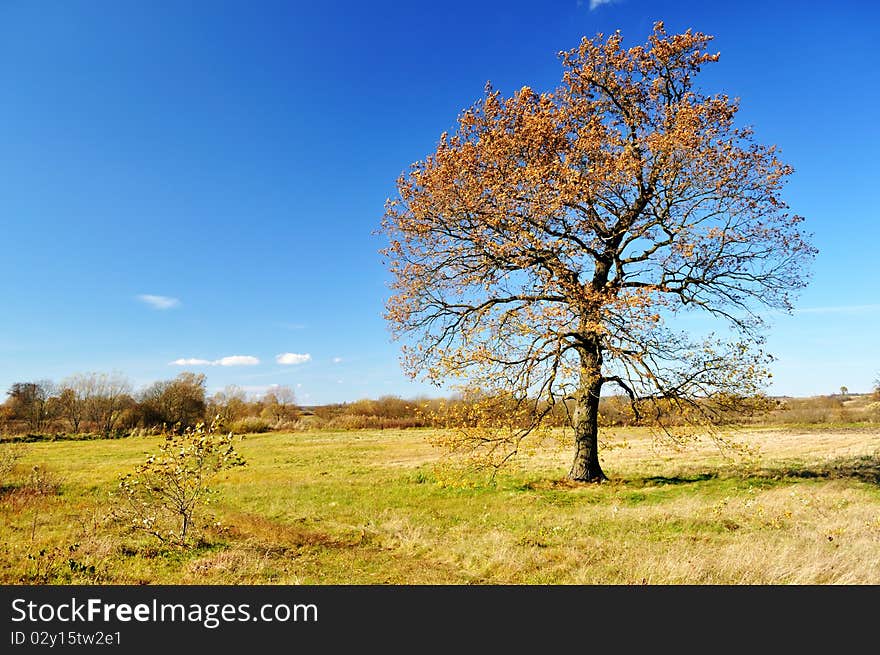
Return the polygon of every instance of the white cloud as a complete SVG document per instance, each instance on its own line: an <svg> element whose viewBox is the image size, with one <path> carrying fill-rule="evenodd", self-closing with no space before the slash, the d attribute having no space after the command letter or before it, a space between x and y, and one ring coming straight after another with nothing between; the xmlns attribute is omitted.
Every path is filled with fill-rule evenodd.
<svg viewBox="0 0 880 655"><path fill-rule="evenodd" d="M179 358L169 363L169 365L184 366L204 366L214 364L211 361L202 359L194 358Z"/></svg>
<svg viewBox="0 0 880 655"><path fill-rule="evenodd" d="M307 353L303 354L293 353L283 353L276 356L276 363L284 365L295 365L307 362L311 360L311 355Z"/></svg>
<svg viewBox="0 0 880 655"><path fill-rule="evenodd" d="M215 361L214 364L221 366L252 366L257 365L261 362L257 357L242 355L236 355L232 356L227 356Z"/></svg>
<svg viewBox="0 0 880 655"><path fill-rule="evenodd" d="M137 295L137 299L144 303L149 305L155 309L160 310L165 310L177 307L180 305L180 300L176 298L158 295L146 294Z"/></svg>
<svg viewBox="0 0 880 655"><path fill-rule="evenodd" d="M339 357L334 357L332 361L333 361L334 364L338 364L342 362L343 360L343 358Z"/></svg>
<svg viewBox="0 0 880 655"><path fill-rule="evenodd" d="M590 4L589 7L590 11L594 10L601 6L614 3L617 0L590 0Z"/></svg>
<svg viewBox="0 0 880 655"><path fill-rule="evenodd" d="M243 355L235 355L221 358L214 361L197 358L179 358L169 363L169 365L182 366L252 366L260 364L260 360L256 357Z"/></svg>

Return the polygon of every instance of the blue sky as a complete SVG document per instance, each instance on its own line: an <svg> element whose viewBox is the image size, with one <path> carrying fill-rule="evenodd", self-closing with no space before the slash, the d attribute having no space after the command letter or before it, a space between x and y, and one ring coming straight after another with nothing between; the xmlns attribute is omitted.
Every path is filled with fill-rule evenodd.
<svg viewBox="0 0 880 655"><path fill-rule="evenodd" d="M456 115L480 96L487 80L506 93L524 85L550 90L560 81L557 51L574 47L582 36L621 29L628 43L643 42L655 20L663 19L671 33L691 27L714 35L721 62L706 68L701 86L742 98L741 122L753 124L760 141L777 143L796 170L786 196L794 211L805 216L820 253L795 315L772 317L768 347L776 356L774 393L797 395L866 390L880 370L879 211L875 198L879 178L877 27L880 11L874 3L616 1L390 3L5 1L0 6L0 385L89 371L122 371L138 387L189 369L207 373L210 392L233 382L256 393L273 384L290 385L304 404L437 392L404 376L381 314L388 291L375 230L399 172L432 150L441 132L454 127Z"/></svg>

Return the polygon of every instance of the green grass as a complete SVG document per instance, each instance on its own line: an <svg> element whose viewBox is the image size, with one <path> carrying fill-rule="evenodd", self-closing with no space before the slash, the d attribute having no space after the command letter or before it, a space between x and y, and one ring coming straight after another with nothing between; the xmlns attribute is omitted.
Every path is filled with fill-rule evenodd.
<svg viewBox="0 0 880 655"><path fill-rule="evenodd" d="M64 441L30 444L14 478L3 488L0 508L0 581L7 583L204 583L208 584L597 583L880 583L880 431L755 430L742 438L761 447L762 455L741 461L726 459L710 445L698 445L682 453L668 452L639 430L616 431L610 442L623 446L606 451L602 464L614 481L599 486L565 483L568 450L543 450L487 485L441 486L433 469L439 455L426 442L426 430L254 434L235 444L249 465L223 473L216 483L222 499L211 509L225 527L208 533L200 547L185 551L166 548L145 534L132 533L110 514L116 480L158 446L158 438L142 437L103 441ZM57 494L31 494L23 481L30 466L43 463L62 480Z"/></svg>

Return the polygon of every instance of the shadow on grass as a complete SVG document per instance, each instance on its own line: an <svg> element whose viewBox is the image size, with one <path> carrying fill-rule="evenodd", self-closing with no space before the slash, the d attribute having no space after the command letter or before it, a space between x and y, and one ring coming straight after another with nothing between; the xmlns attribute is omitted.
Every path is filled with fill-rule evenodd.
<svg viewBox="0 0 880 655"><path fill-rule="evenodd" d="M757 469L752 475L772 479L796 478L807 479L850 479L880 486L880 452L875 454L836 459L822 464L809 466L796 464L770 468Z"/></svg>
<svg viewBox="0 0 880 655"><path fill-rule="evenodd" d="M792 463L756 468L739 468L709 472L704 472L671 476L656 476L623 480L619 481L629 486L680 485L696 484L718 479L738 479L750 481L760 481L770 483L796 479L852 480L880 486L880 452L874 454L834 459L827 462L815 464Z"/></svg>
<svg viewBox="0 0 880 655"><path fill-rule="evenodd" d="M688 475L674 476L654 476L636 479L631 482L640 483L645 486L650 485L674 485L698 483L716 479L719 477L719 473L713 472L700 473Z"/></svg>

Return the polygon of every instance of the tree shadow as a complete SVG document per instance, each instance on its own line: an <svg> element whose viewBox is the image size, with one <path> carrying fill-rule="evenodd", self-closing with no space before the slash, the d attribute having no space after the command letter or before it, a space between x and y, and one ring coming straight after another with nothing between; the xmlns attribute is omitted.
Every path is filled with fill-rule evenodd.
<svg viewBox="0 0 880 655"><path fill-rule="evenodd" d="M840 458L816 465L806 465L794 464L775 467L767 467L756 470L753 475L770 479L798 478L803 479L849 479L880 486L880 452L875 454Z"/></svg>
<svg viewBox="0 0 880 655"><path fill-rule="evenodd" d="M719 478L720 476L718 472L705 472L701 473L673 476L653 476L634 479L628 482L640 483L644 486L653 485L677 485L698 483Z"/></svg>
<svg viewBox="0 0 880 655"><path fill-rule="evenodd" d="M755 468L737 468L708 472L693 473L671 476L655 476L622 480L625 484L638 486L661 485L679 485L696 484L717 479L736 479L775 482L798 479L852 480L880 486L880 452L874 454L839 458L820 463L808 464L795 462Z"/></svg>

